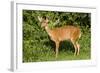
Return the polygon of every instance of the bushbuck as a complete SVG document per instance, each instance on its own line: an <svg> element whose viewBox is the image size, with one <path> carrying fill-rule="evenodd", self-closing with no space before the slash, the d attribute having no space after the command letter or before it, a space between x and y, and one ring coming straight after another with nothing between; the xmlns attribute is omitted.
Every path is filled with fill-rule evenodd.
<svg viewBox="0 0 100 73"><path fill-rule="evenodd" d="M80 47L79 43L78 45L78 40L81 36L81 32L79 27L71 26L72 25L67 26L69 25L66 26L53 28L51 28L53 29L49 28L48 23L49 21L47 17L43 18L44 17L39 17L38 15L38 19L40 22L42 28L43 26L50 37L51 40L55 42L56 48L55 47L55 52L56 56L55 54L56 58L57 58L59 50L59 46L60 42L66 40L70 40L72 43L75 49L74 55L79 55Z"/></svg>

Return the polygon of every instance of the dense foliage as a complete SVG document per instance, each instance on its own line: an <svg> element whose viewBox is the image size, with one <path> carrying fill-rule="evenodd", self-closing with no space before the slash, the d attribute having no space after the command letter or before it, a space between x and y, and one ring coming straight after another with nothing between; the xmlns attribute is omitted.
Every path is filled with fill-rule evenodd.
<svg viewBox="0 0 100 73"><path fill-rule="evenodd" d="M23 62L27 62L42 61L47 61L56 60L54 59L55 55L54 57L55 54L54 51L55 45L53 41L51 41L46 31L42 28L41 27L39 21L37 17L39 16L43 17L47 17L49 20L49 27L52 28L60 27L66 25L70 25L77 26L81 28L82 36L80 40L81 48L81 52L79 57L73 57L72 59L73 53L73 51L71 50L75 50L71 46L73 45L67 41L62 42L60 48L61 52L60 52L58 60L64 60L85 59L89 59L90 57L90 52L91 44L90 46L91 34L91 14L89 13L85 13L69 12L64 12L48 11L44 11L28 10L23 10ZM59 23L58 21L55 25L54 23L59 19ZM84 54L85 56L82 55ZM70 49L71 47L72 49Z"/></svg>

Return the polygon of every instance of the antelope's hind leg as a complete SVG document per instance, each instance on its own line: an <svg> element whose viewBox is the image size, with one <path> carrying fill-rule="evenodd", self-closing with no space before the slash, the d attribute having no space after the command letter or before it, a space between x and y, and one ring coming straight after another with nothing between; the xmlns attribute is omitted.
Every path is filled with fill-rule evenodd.
<svg viewBox="0 0 100 73"><path fill-rule="evenodd" d="M80 51L80 45L77 43L76 42L77 48L77 55L79 55Z"/></svg>
<svg viewBox="0 0 100 73"><path fill-rule="evenodd" d="M74 57L77 53L77 47L76 42L71 39L71 41L73 45L75 50L74 55Z"/></svg>

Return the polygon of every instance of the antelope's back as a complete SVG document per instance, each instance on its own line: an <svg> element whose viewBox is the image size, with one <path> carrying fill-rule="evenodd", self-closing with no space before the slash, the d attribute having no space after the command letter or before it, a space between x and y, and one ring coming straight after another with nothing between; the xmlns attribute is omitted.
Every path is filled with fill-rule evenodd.
<svg viewBox="0 0 100 73"><path fill-rule="evenodd" d="M71 39L75 40L79 38L80 32L80 28L79 27L71 26L63 26L65 27L55 28L52 30L53 39L61 41Z"/></svg>

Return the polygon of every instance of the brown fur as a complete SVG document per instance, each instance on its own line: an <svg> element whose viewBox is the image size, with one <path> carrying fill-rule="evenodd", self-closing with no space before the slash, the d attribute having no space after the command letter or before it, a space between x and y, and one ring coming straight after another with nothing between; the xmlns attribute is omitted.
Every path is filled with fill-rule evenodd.
<svg viewBox="0 0 100 73"><path fill-rule="evenodd" d="M42 18L39 18L39 19L41 22L41 26L44 27L51 39L51 40L55 42L56 46L56 59L58 55L59 44L60 42L65 40L69 40L73 43L75 50L74 56L75 55L77 55L75 54L79 55L80 45L78 43L78 39L80 38L81 34L80 28L73 26L65 26L57 28L50 29L48 26L48 19L43 20L45 19L42 20L43 19ZM40 20L40 19L41 19L41 20Z"/></svg>

